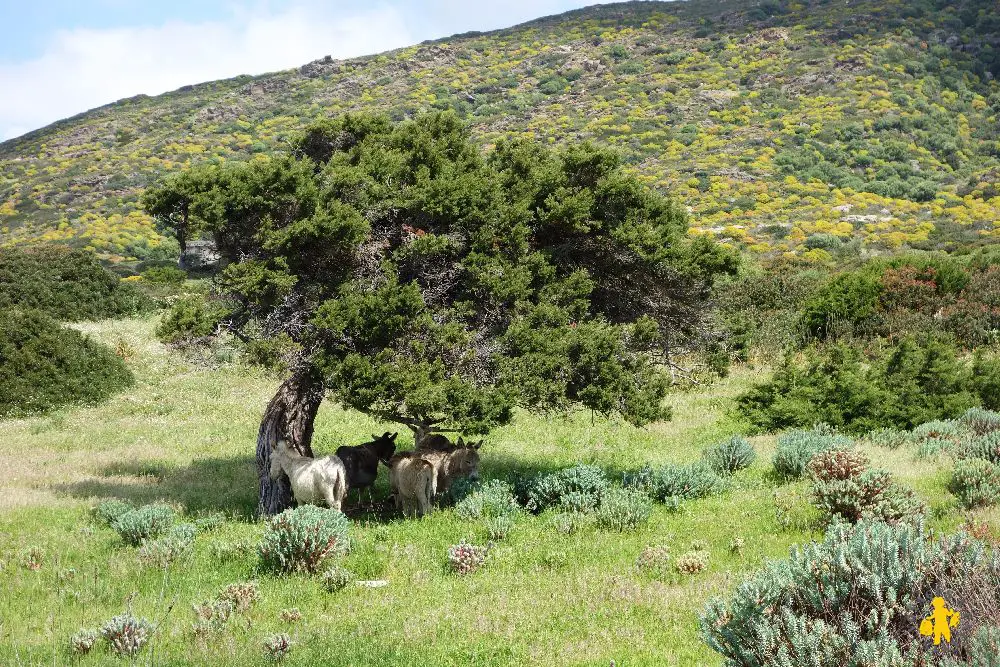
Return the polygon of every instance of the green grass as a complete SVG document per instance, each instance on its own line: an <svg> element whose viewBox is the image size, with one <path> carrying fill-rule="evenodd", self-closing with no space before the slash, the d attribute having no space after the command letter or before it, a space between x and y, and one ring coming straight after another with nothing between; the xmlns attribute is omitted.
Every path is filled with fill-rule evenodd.
<svg viewBox="0 0 1000 667"><path fill-rule="evenodd" d="M350 530L356 546L342 563L362 578L386 578L390 585L374 590L353 585L338 593L325 593L318 578L261 573L253 547L264 527L249 519L257 498L253 454L259 416L277 380L235 364L211 368L180 359L154 341L155 319L102 322L79 327L106 343L126 342L137 386L99 407L65 410L49 416L0 423L0 463L7 474L0 512L0 665L121 663L100 646L82 659L71 655L67 639L80 628L95 628L126 609L159 623L153 642L137 659L141 663L236 665L264 663L263 639L287 631L295 642L287 665L496 665L521 664L718 665L722 663L697 637L697 617L710 597L727 593L745 574L818 534L802 482L778 487L768 474L775 438L753 438L760 457L722 496L689 502L676 514L657 506L647 527L625 535L591 528L569 536L556 533L545 516L521 518L508 538L496 546L485 569L463 577L448 572L446 548L464 538L486 542L482 525L463 521L447 508L421 520L355 516ZM732 398L761 374L744 368L717 385L670 396L675 421L641 429L580 414L566 418L519 415L513 424L491 434L483 447L484 477L551 469L580 461L601 465L613 474L648 463L693 461L705 446L739 431L741 425L728 416ZM141 503L164 499L191 513L223 509L231 518L217 531L197 536L193 555L166 571L144 565L113 531L89 520L89 507L112 496ZM876 465L889 468L931 504L933 527L952 529L964 519L945 490L947 463L915 460L912 451L867 450ZM207 641L193 635L191 605L212 598L227 583L258 579L263 597L250 613ZM694 577L672 574L661 581L635 569L635 560L645 545L667 544L675 556L689 549L693 540L705 540L711 554L707 571ZM359 442L389 426L326 404L317 419L317 453L331 453L339 444ZM24 551L35 545L45 552L40 570L24 567ZM251 548L218 560L219 546L241 543ZM280 620L281 609L299 608L303 619L293 623ZM996 529L1000 516L993 510L976 514ZM729 543L736 536L746 541L742 553L731 553ZM387 494L383 476L375 495Z"/></svg>

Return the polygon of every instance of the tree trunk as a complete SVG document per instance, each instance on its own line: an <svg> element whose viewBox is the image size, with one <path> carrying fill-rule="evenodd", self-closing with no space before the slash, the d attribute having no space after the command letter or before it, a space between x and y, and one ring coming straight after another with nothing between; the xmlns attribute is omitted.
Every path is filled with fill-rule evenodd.
<svg viewBox="0 0 1000 667"><path fill-rule="evenodd" d="M287 440L289 446L306 456L312 457L311 443L315 417L324 394L323 384L311 370L297 373L281 384L276 394L270 401L262 418L257 441L256 460L260 486L257 516L262 517L275 515L292 505L291 487L287 476L282 473L277 480L270 479L270 455L279 439Z"/></svg>

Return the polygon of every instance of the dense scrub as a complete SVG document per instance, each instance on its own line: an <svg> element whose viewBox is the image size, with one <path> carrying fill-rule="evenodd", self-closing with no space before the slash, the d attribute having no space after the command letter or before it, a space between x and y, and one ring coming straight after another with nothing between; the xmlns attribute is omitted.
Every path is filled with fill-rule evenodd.
<svg viewBox="0 0 1000 667"><path fill-rule="evenodd" d="M45 412L62 405L97 403L133 383L133 376L122 360L106 347L36 311L0 310L0 418Z"/></svg>
<svg viewBox="0 0 1000 667"><path fill-rule="evenodd" d="M89 320L131 315L148 310L151 306L149 299L135 286L123 281L115 274L102 267L93 253L54 245L25 248L0 248L0 309L18 308L39 310L58 320L67 321Z"/></svg>
<svg viewBox="0 0 1000 667"><path fill-rule="evenodd" d="M759 431L770 431L793 427L806 427L822 422L851 433L860 433L888 427L909 429L926 422L959 417L968 408L978 406L995 407L1000 399L1000 362L994 357L979 355L973 360L960 357L959 352L948 340L931 336L905 338L869 359L857 348L842 344L809 349L800 356L788 353L771 379L751 389L739 398L738 409Z"/></svg>

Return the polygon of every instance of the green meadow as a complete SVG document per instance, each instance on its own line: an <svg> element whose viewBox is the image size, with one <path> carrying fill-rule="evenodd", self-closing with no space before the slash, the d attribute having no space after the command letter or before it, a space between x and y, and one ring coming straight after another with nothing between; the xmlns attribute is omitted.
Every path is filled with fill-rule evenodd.
<svg viewBox="0 0 1000 667"><path fill-rule="evenodd" d="M698 617L710 597L726 595L746 574L788 553L791 546L821 536L818 512L810 506L806 482L781 483L769 472L775 437L750 438L759 456L752 467L733 476L724 494L685 502L677 512L656 504L649 523L635 532L610 532L591 525L569 535L557 531L546 514L520 517L510 535L495 545L484 568L462 577L449 571L446 549L463 539L482 544L487 538L481 525L461 519L448 507L422 519L404 519L379 507L388 494L384 471L376 485L376 509L358 509L354 494L349 497L351 552L337 560L360 580L387 580L379 589L353 584L338 592L327 592L318 577L262 572L255 547L265 527L253 519L257 483L253 452L259 418L279 379L231 360L195 358L168 349L155 340L156 317L76 325L82 330L119 351L137 377L135 387L98 407L67 409L42 417L0 423L0 464L5 472L0 518L0 663L9 665L124 664L100 644L86 655L73 654L69 637L127 611L156 625L149 645L133 659L137 665L266 665L265 638L287 632L293 643L284 665L510 665L721 665L721 659L698 638ZM641 429L581 412L567 416L522 414L487 437L480 474L485 478L535 473L581 462L602 466L613 479L646 464L695 461L704 447L743 430L732 412L733 398L767 371L740 365L723 381L668 396L674 419ZM110 529L92 519L91 507L112 497L141 504L164 500L191 518L222 511L227 519L217 530L198 532L192 553L165 569L147 564ZM881 450L861 444L875 465L886 468L928 503L931 528L952 531L969 517L946 490L948 462L916 458L914 450ZM195 633L192 606L212 598L227 584L256 580L261 595L252 608L212 634ZM316 422L315 451L320 456L393 427L325 403ZM635 562L645 546L665 546L676 556L698 541L709 553L707 570L688 576L673 569L653 575ZM1000 511L980 509L973 518L998 529ZM402 449L412 445L412 435L402 432Z"/></svg>

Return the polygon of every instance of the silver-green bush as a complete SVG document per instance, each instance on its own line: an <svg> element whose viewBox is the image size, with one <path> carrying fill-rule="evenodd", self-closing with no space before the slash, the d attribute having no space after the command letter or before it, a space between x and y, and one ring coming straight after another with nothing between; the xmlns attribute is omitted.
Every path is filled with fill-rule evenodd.
<svg viewBox="0 0 1000 667"><path fill-rule="evenodd" d="M837 434L827 426L819 425L810 430L795 430L787 432L778 438L777 449L773 459L773 466L776 474L780 477L787 479L799 479L805 474L807 466L812 457L818 453L825 451L850 448L853 444L850 438Z"/></svg>
<svg viewBox="0 0 1000 667"><path fill-rule="evenodd" d="M733 436L727 440L720 442L705 450L703 455L706 461L715 472L722 475L729 475L749 467L756 459L757 455L752 445L743 436Z"/></svg>
<svg viewBox="0 0 1000 667"><path fill-rule="evenodd" d="M128 545L137 546L144 540L161 536L171 527L177 514L170 506L159 504L152 504L143 506L120 515L116 521L112 524L112 528L117 532Z"/></svg>
<svg viewBox="0 0 1000 667"><path fill-rule="evenodd" d="M647 494L638 489L632 488L612 488L605 493L597 510L596 519L598 527L608 530L612 530L620 532L635 530L648 522L652 509L652 502Z"/></svg>
<svg viewBox="0 0 1000 667"><path fill-rule="evenodd" d="M265 568L283 572L301 571L315 573L328 556L345 552L348 548L348 520L340 511L309 505L304 505L283 512L270 520L266 531L258 548L262 563Z"/></svg>

